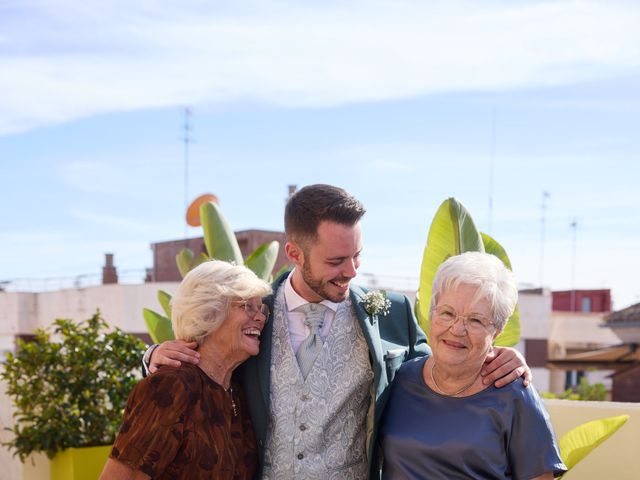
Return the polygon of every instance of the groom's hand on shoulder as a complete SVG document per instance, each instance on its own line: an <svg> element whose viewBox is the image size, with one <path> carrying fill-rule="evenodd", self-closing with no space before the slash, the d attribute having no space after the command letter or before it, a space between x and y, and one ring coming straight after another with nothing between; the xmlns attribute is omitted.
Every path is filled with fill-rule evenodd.
<svg viewBox="0 0 640 480"><path fill-rule="evenodd" d="M188 342L181 340L170 340L162 343L155 348L152 353L149 362L149 372L153 373L157 371L159 367L166 365L168 366L179 367L185 362L195 364L199 364L200 354L195 350L197 347L197 342Z"/></svg>

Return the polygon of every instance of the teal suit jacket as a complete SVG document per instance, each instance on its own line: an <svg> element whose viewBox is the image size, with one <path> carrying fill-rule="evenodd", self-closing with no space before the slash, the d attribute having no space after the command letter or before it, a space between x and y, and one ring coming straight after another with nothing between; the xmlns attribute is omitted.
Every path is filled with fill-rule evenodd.
<svg viewBox="0 0 640 480"><path fill-rule="evenodd" d="M368 345L374 376L374 398L373 419L368 418L368 426L372 422L373 429L368 452L370 479L377 479L380 475L380 461L377 445L377 435L382 413L386 404L390 385L397 370L404 361L431 353L424 334L417 323L407 296L391 293L386 294L391 303L390 312L384 316L371 316L364 310L362 299L367 290L357 286L350 286L350 296L358 321ZM250 413L253 423L259 455L260 475L264 458L264 450L267 434L270 404L270 367L273 319L270 318L261 335L260 351L258 355L250 358L239 367L237 371L246 393ZM274 296L288 275L284 274L273 285L274 294L263 299L273 313Z"/></svg>

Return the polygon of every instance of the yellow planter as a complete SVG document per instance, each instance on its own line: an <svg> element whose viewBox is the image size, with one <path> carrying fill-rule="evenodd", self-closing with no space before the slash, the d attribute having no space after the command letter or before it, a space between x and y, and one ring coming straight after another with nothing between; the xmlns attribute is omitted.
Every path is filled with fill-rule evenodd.
<svg viewBox="0 0 640 480"><path fill-rule="evenodd" d="M101 473L111 450L111 446L100 446L96 447L69 448L55 455L50 464L50 476L51 480L97 480Z"/></svg>

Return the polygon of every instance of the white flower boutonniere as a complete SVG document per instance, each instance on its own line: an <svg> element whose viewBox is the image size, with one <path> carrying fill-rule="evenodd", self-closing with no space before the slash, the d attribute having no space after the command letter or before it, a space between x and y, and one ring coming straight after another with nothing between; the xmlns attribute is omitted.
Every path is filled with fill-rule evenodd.
<svg viewBox="0 0 640 480"><path fill-rule="evenodd" d="M390 300L386 296L386 291L376 290L365 293L363 297L363 306L367 313L372 316L381 315L387 315L390 310L391 304Z"/></svg>

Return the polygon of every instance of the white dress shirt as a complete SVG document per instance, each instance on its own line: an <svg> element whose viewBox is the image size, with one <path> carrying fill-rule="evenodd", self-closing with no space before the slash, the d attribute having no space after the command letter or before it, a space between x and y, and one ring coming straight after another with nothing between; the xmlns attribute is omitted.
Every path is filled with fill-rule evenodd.
<svg viewBox="0 0 640 480"><path fill-rule="evenodd" d="M289 335L294 354L296 354L301 343L305 339L310 335L310 329L304 324L305 314L294 310L305 304L310 303L298 294L294 289L291 282L293 271L285 281L284 288L284 293L286 308L286 313ZM319 303L326 306L324 321L319 333L324 342L329 333L339 304L326 299Z"/></svg>

